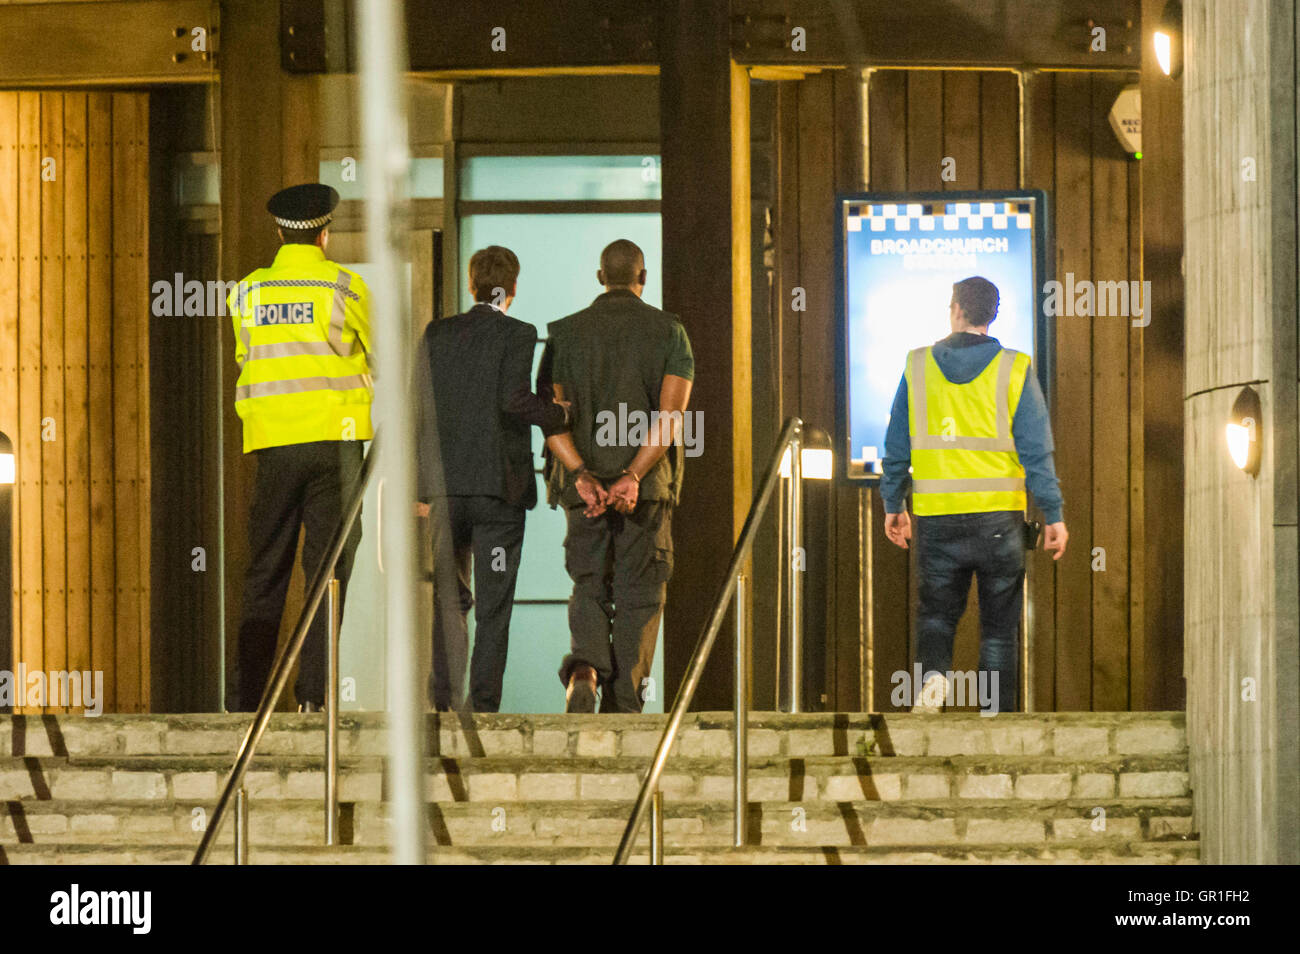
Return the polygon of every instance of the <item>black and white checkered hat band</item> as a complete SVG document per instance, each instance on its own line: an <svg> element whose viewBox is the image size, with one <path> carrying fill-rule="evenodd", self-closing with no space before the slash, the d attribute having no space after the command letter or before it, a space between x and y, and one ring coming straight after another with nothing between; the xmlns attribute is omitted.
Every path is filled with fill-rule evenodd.
<svg viewBox="0 0 1300 954"><path fill-rule="evenodd" d="M301 220L296 220L274 217L278 226L293 230L307 230L321 227L329 223L332 219L332 213L327 214L313 219Z"/></svg>

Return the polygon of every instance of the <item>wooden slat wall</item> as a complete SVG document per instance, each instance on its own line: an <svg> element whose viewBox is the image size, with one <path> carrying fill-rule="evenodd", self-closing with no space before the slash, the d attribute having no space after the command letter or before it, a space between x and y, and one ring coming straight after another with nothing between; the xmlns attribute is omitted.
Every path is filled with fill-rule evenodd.
<svg viewBox="0 0 1300 954"><path fill-rule="evenodd" d="M63 152L63 98L60 93L40 93L42 186L40 213L41 295L41 367L40 371L41 419L41 517L43 589L43 666L48 672L67 669L66 532L67 527L65 450L67 443L63 397L65 369L63 331L63 225L65 168ZM54 181L44 180L45 163L53 162ZM50 711L65 711L62 707L50 706Z"/></svg>
<svg viewBox="0 0 1300 954"><path fill-rule="evenodd" d="M1170 82L1151 57L1144 60L1141 81L1145 154L1141 166L1141 252L1144 280L1152 281L1152 322L1133 338L1140 349L1141 374L1134 374L1134 395L1142 406L1143 440L1133 445L1139 475L1131 489L1144 499L1141 515L1135 512L1135 540L1145 541L1140 552L1134 547L1133 579L1143 581L1141 624L1135 622L1134 685L1148 690L1145 699L1134 699L1135 709L1177 709L1185 706L1186 690L1183 669L1183 591L1168 581L1183 579L1183 523L1169 519L1170 502L1184 499L1184 460L1167 449L1182 444L1185 323L1183 141L1183 82ZM1166 0L1143 0L1144 31L1149 31L1162 18ZM1141 517L1140 537L1136 522Z"/></svg>
<svg viewBox="0 0 1300 954"><path fill-rule="evenodd" d="M882 499L878 493L871 492L869 505L872 509L871 526L874 656L874 692L870 704L873 711L890 711L892 684L889 677L894 672L911 670L914 589L908 554L890 543L884 533L885 516ZM906 72L889 70L876 72L870 78L869 111L870 188L877 191L907 189L908 155L908 98L909 76ZM909 594L906 600L896 598L901 592Z"/></svg>
<svg viewBox="0 0 1300 954"><path fill-rule="evenodd" d="M1055 709L1056 626L1057 572L1055 567L1037 559L1029 565L1029 585L1032 643L1030 649L1033 678L1033 704L1038 711ZM1026 182L1037 188L1054 188L1056 164L1055 133L1055 77L1050 74L1036 74L1026 79ZM1055 381L1053 376L1046 396L1050 407L1055 405L1053 394Z"/></svg>
<svg viewBox="0 0 1300 954"><path fill-rule="evenodd" d="M1092 611L1090 553L1094 540L1091 500L1093 449L1092 410L1093 361L1090 317L1075 316L1055 319L1057 365L1054 378L1053 431L1056 442L1056 467L1065 504L1065 519L1072 536L1066 556L1055 567L1057 582L1054 710L1088 710L1092 699ZM1087 74L1061 74L1050 78L1055 85L1054 122L1055 182L1051 184L1056 236L1056 278L1063 282L1070 273L1079 278L1090 276L1092 239L1091 82ZM1039 612L1039 630L1044 622Z"/></svg>
<svg viewBox="0 0 1300 954"><path fill-rule="evenodd" d="M17 292L0 327L0 367L5 381L0 426L14 439L18 460L14 578L14 660L31 670L103 670L105 711L143 711L148 699L149 566L148 293L146 282L147 98L143 93L0 93L0 128L5 141L0 169L4 211L0 213L0 279Z"/></svg>
<svg viewBox="0 0 1300 954"><path fill-rule="evenodd" d="M1149 697L1133 679L1164 676L1131 669L1133 627L1143 627L1141 560L1143 545L1143 417L1141 332L1125 316L1056 318L1052 415L1057 465L1071 538L1067 557L1055 564L1040 551L1033 559L1034 707L1040 710L1125 710ZM1140 280L1140 169L1121 153L1107 122L1109 108L1128 77L1081 73L1043 73L1028 77L1025 185L1049 192L1055 223L1054 272L1099 282ZM870 187L874 191L1015 188L1020 180L1017 78L1006 72L877 70L869 78ZM819 144L816 129L836 129L835 142L853 138L858 131L833 111L828 77L809 77L782 94L779 208L798 211L798 236L779 228L781 269L809 288L822 255L830 197L832 144ZM909 668L914 654L915 558L884 539L881 500L871 494L875 654L873 707L889 711L892 673ZM813 425L829 427L833 393L823 340L832 303L809 294L809 312L783 314L786 413L800 412ZM836 529L831 543L829 618L845 626L844 604L860 598L847 567L862 559L845 546L846 533ZM978 610L974 587L954 645L954 668L975 669L978 661ZM831 527L856 525L857 496L837 492ZM830 706L856 708L856 684L836 676ZM858 633L837 634L837 657L848 652ZM1105 548L1105 572L1092 570L1094 546ZM955 181L941 178L945 157L955 160Z"/></svg>
<svg viewBox="0 0 1300 954"><path fill-rule="evenodd" d="M1105 571L1089 569L1092 586L1093 652L1093 689L1089 708L1103 712L1129 709L1128 663L1130 642L1129 621L1129 437L1128 346L1131 321L1123 316L1091 318L1093 375L1091 417L1092 439L1092 546L1105 550ZM1091 82L1092 250L1090 277L1099 282L1129 279L1128 161L1123 157L1109 127L1107 112L1125 83L1094 76ZM1078 550L1071 555L1076 563L1082 562ZM1058 368L1068 357L1061 354ZM1081 442L1072 450L1081 453Z"/></svg>
<svg viewBox="0 0 1300 954"><path fill-rule="evenodd" d="M18 277L19 273L17 224L19 152L17 92L0 92L0 431L12 438L17 432L19 389L18 385L19 353ZM12 600L12 647L0 647L0 654L8 665L13 662L12 650L21 640L21 586L18 571L20 560L20 542L15 526L8 554L0 554L0 559L9 559L12 569L12 593L0 594L0 598ZM19 496L13 495L13 507L17 506Z"/></svg>
<svg viewBox="0 0 1300 954"><path fill-rule="evenodd" d="M64 160L61 173L64 184L64 416L66 503L67 668L72 672L92 669L91 634L91 575L89 417L89 379L88 304L92 296L88 282L88 157L87 150L89 99L85 93L64 94Z"/></svg>
<svg viewBox="0 0 1300 954"><path fill-rule="evenodd" d="M87 286L98 291L89 298L89 355L88 368L89 410L91 582L91 655L93 666L103 670L105 699L116 699L117 672L115 663L116 579L114 555L116 544L116 519L114 507L113 406L110 397L113 392L113 313L111 296L105 293L113 284L112 183L111 173L112 137L111 103L97 102L88 115L88 169L99 170L99 174L89 176Z"/></svg>
<svg viewBox="0 0 1300 954"><path fill-rule="evenodd" d="M14 569L15 584L21 593L21 636L13 649L14 664L43 660L43 567L41 559L42 489L40 427L41 330L40 293L42 274L40 220L41 190L40 93L19 93L18 98L19 154L18 252L19 258L19 416L16 433L10 433L17 453L15 532L19 540L20 558Z"/></svg>

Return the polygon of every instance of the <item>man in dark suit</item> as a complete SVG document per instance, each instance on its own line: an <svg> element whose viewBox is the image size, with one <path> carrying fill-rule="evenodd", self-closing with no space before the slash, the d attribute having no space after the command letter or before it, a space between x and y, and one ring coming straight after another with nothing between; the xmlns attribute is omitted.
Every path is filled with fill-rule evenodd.
<svg viewBox="0 0 1300 954"><path fill-rule="evenodd" d="M430 702L438 710L463 709L463 680L468 642L467 615L476 604L476 636L470 668L470 707L477 712L499 711L512 610L527 511L536 505L537 493L529 427L536 424L548 436L567 430L567 412L561 405L541 399L530 389L530 375L537 338L535 327L505 314L514 298L520 266L517 257L506 247L490 246L475 253L469 262L469 281L476 303L468 312L428 324L417 361L419 512L434 517L434 582L433 671L430 681Z"/></svg>

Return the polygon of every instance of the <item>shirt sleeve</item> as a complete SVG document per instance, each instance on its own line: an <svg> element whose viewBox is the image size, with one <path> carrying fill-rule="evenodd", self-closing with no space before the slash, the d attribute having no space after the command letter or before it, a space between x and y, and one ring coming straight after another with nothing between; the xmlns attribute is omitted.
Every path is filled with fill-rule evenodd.
<svg viewBox="0 0 1300 954"><path fill-rule="evenodd" d="M694 364L693 353L690 342L684 327L680 321L674 321L672 333L669 344L669 351L664 374L681 377L689 381L693 381L694 373Z"/></svg>
<svg viewBox="0 0 1300 954"><path fill-rule="evenodd" d="M909 413L906 375L901 378L893 403L885 439L885 456L882 463L882 477L880 489L886 513L901 513L905 508L905 498L911 482L910 467L910 448Z"/></svg>
<svg viewBox="0 0 1300 954"><path fill-rule="evenodd" d="M1032 365L1026 372L1026 382L1012 422L1012 434L1017 454L1026 473L1026 487L1049 524L1061 522L1063 518L1063 501L1054 467L1054 443L1044 398Z"/></svg>

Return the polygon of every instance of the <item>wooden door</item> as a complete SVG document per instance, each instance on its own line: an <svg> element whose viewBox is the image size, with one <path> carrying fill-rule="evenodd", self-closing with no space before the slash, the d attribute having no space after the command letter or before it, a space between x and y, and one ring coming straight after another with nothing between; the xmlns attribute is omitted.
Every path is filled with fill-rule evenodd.
<svg viewBox="0 0 1300 954"><path fill-rule="evenodd" d="M93 700L106 711L147 711L150 692L150 514L148 224L148 96L143 93L77 92L0 92L0 428L13 440L16 457L12 567L13 662L28 673L89 672L102 674L102 694ZM44 696L45 705L18 705L17 712L68 711L65 697ZM23 695L19 702L40 702L40 696Z"/></svg>

